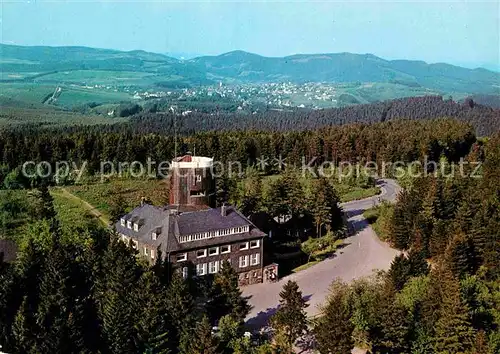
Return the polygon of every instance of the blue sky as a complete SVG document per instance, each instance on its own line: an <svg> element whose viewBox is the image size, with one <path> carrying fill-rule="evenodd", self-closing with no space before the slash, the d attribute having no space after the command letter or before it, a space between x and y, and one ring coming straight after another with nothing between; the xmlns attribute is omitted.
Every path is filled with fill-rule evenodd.
<svg viewBox="0 0 500 354"><path fill-rule="evenodd" d="M341 2L337 1L305 2L280 1L228 2L139 1L51 0L1 0L1 42L22 45L77 45L128 50L141 49L157 52L177 52L207 54L217 54L238 49L268 56L280 56L298 53L341 52L370 53L389 59L418 59L430 62L445 62L472 67L483 65L499 67L499 1L480 2L450 1L429 2L383 1Z"/></svg>

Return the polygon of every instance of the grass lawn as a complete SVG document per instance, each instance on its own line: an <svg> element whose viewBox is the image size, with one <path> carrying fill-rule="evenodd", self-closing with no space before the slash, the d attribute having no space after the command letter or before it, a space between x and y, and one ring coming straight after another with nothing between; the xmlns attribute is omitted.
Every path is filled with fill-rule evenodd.
<svg viewBox="0 0 500 354"><path fill-rule="evenodd" d="M366 198L374 196L380 193L380 188L376 187L366 188L356 187L345 185L340 184L335 186L339 194L340 200L342 202L347 202Z"/></svg>
<svg viewBox="0 0 500 354"><path fill-rule="evenodd" d="M320 261L318 260L314 260L293 269L292 272L293 273L299 272L309 268L319 263Z"/></svg>

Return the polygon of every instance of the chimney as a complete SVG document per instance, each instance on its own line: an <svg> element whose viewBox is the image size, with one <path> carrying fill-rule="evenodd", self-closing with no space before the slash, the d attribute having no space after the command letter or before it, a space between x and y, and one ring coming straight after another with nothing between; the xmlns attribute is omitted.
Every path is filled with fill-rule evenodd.
<svg viewBox="0 0 500 354"><path fill-rule="evenodd" d="M224 218L227 214L227 212L225 203L224 202L221 208L221 214Z"/></svg>

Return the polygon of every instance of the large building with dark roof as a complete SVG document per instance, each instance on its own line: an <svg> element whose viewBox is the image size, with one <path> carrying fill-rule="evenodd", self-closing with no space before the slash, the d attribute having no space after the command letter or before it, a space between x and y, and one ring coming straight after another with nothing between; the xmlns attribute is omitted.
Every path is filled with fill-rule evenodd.
<svg viewBox="0 0 500 354"><path fill-rule="evenodd" d="M262 282L273 270L264 271L264 239L267 235L261 231L248 219L232 206L225 206L214 208L203 204L200 200L211 201L212 187L216 184L205 179L214 179L210 173L198 178L197 173L204 172L191 162L197 157L183 159L192 170L184 175L189 176L185 179L173 177L175 183L171 183L171 201L182 199L184 203L171 204L163 207L159 207L144 203L122 217L115 225L116 230L124 242L131 243L134 248L151 262L155 262L159 254L185 275L201 276L218 273L224 261L228 261L238 272L240 284L244 285ZM208 158L203 158L204 170L208 165ZM191 194L193 202L189 203ZM181 185L182 191L177 190ZM175 170L170 174L176 174Z"/></svg>

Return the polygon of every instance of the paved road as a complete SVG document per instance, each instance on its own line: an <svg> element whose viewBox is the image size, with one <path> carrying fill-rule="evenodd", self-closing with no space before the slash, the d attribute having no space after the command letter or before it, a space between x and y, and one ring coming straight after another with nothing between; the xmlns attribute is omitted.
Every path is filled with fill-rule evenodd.
<svg viewBox="0 0 500 354"><path fill-rule="evenodd" d="M347 282L362 277L371 275L375 269L387 270L398 252L379 240L377 236L362 215L363 211L374 206L382 200L394 201L399 190L399 186L392 180L385 179L377 181L383 192L377 196L341 204L347 213L350 226L355 232L354 236L346 238L345 247L339 250L336 255L307 269L283 278L278 283L252 285L243 288L243 295L249 297L249 303L254 307L247 318L247 324L255 328L259 328L266 325L269 317L274 313L279 302L279 294L284 283L291 279L297 282L308 302L309 306L306 310L311 317L319 313L318 305L322 304L328 292L329 287L333 280L339 278Z"/></svg>

